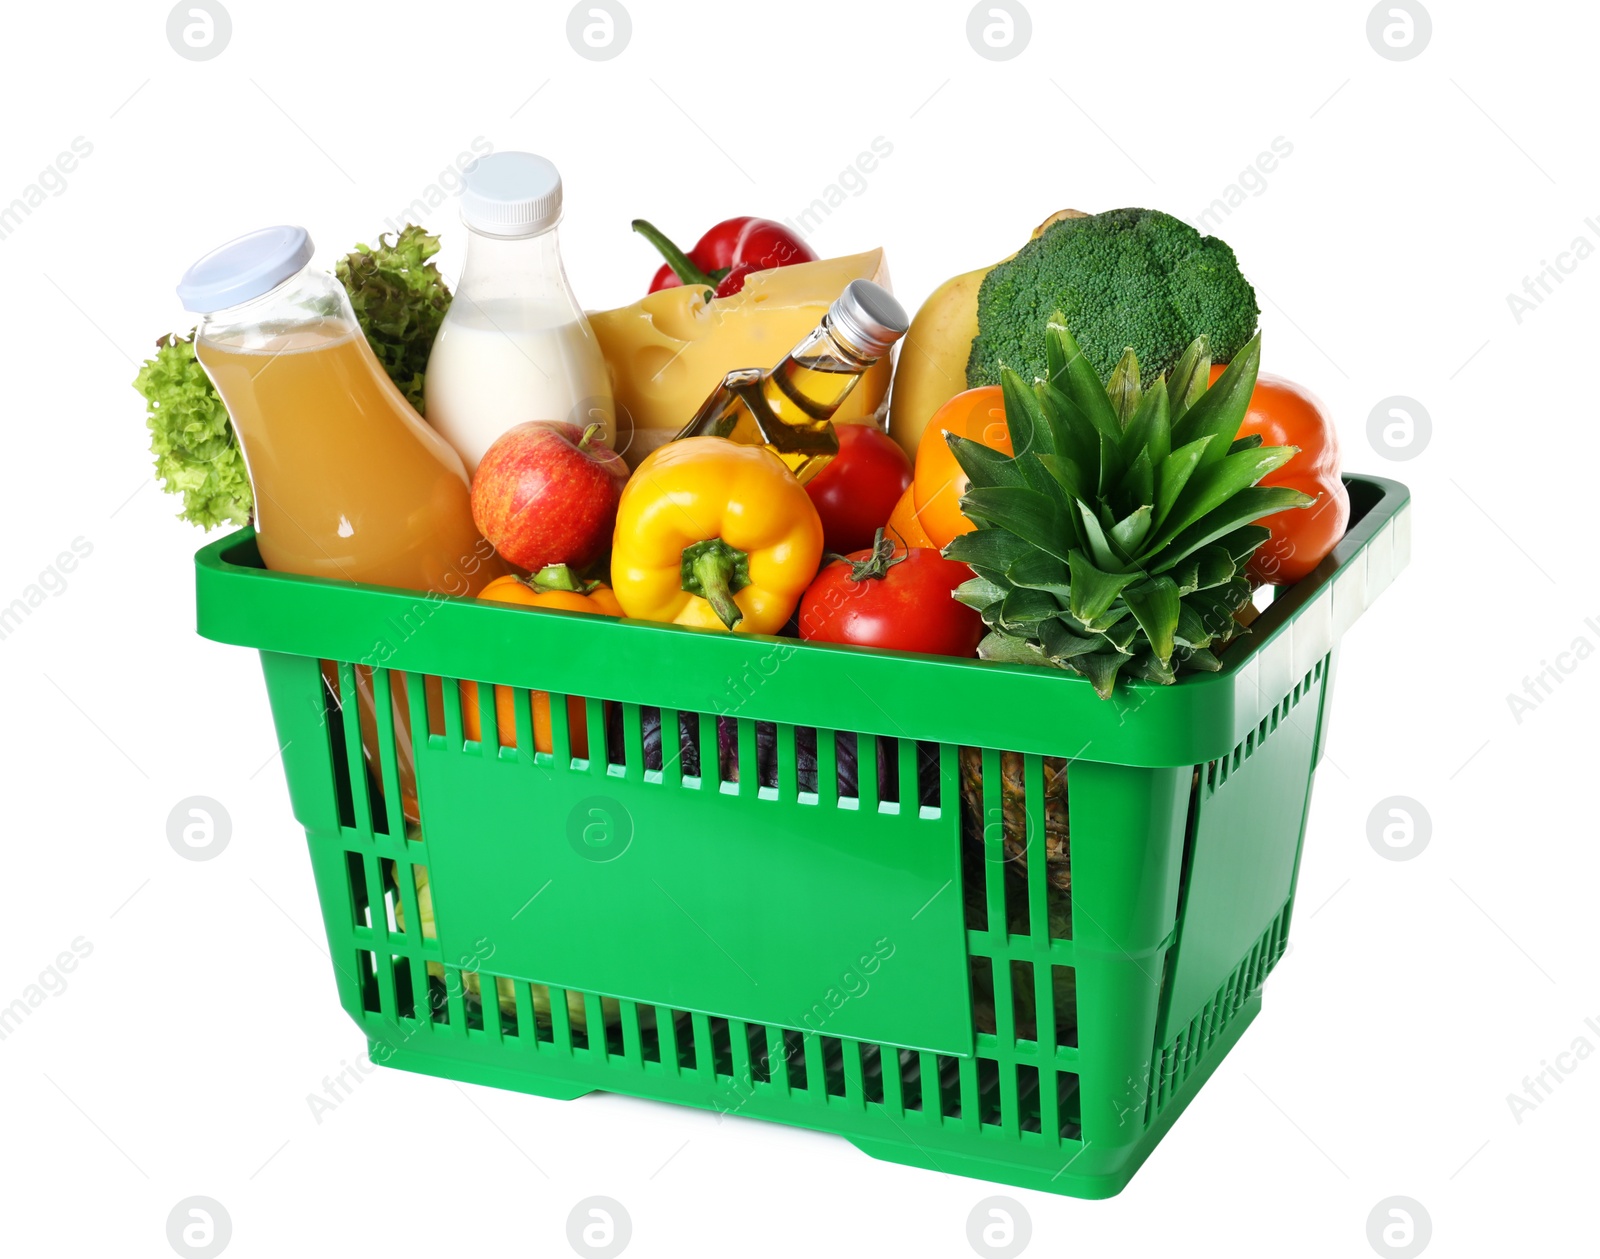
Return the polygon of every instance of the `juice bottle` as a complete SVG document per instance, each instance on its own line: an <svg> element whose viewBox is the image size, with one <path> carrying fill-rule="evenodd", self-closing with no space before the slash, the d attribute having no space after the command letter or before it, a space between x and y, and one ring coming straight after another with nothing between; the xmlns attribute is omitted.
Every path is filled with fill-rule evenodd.
<svg viewBox="0 0 1600 1259"><path fill-rule="evenodd" d="M275 227L241 237L194 263L177 288L186 308L203 316L196 335L196 354L225 402L248 467L254 492L257 546L268 569L451 595L472 595L506 569L471 521L469 479L456 452L420 418L385 374L355 320L348 297L334 277L309 266L313 245L301 227ZM402 797L409 817L416 817L414 774L403 680L395 682ZM359 667L359 717L369 764L378 772L369 667Z"/></svg>
<svg viewBox="0 0 1600 1259"><path fill-rule="evenodd" d="M452 449L420 419L383 372L362 333L332 318L275 333L253 346L251 338L206 331L197 340L196 353L227 404L255 485L257 542L264 562L272 569L442 593L469 594L486 582L482 574L491 549L472 524L467 477Z"/></svg>
<svg viewBox="0 0 1600 1259"><path fill-rule="evenodd" d="M772 369L747 368L730 372L673 440L694 436L718 436L771 449L803 483L818 473L839 452L838 440L830 420L864 372L887 353L910 325L904 309L885 288L860 278L848 284L815 330Z"/></svg>
<svg viewBox="0 0 1600 1259"><path fill-rule="evenodd" d="M566 421L583 428L599 423L601 441L615 441L614 406L607 368L597 340L567 281L556 240L563 193L558 171L548 160L530 153L504 152L484 156L465 170L460 217L469 230L466 261L455 295L432 348L424 383L427 421L454 446L471 474L496 437L525 421Z"/></svg>
<svg viewBox="0 0 1600 1259"><path fill-rule="evenodd" d="M255 493L257 542L264 564L276 570L450 594L472 594L502 569L491 570L490 551L472 523L468 476L453 449L419 417L385 374L355 320L347 296L332 275L307 267L312 245L302 228L273 228L237 240L197 262L178 289L188 307L204 315L196 337L196 354L225 402L244 453Z"/></svg>

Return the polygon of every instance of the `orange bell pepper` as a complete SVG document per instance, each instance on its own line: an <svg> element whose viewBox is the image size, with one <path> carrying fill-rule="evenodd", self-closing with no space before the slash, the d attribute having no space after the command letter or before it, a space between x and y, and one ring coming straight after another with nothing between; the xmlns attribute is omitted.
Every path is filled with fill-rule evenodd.
<svg viewBox="0 0 1600 1259"><path fill-rule="evenodd" d="M936 548L924 530L914 503L914 486L908 486L897 502L886 525L889 536L907 548Z"/></svg>
<svg viewBox="0 0 1600 1259"><path fill-rule="evenodd" d="M944 436L946 432L957 434L1009 455L1013 454L1006 421L1002 391L999 386L984 386L956 394L936 412L923 431L917 450L911 495L915 516L929 542L920 544L942 548L958 536L976 528L963 514L958 501L968 488L968 479L954 457Z"/></svg>
<svg viewBox="0 0 1600 1259"><path fill-rule="evenodd" d="M1256 522L1271 529L1271 536L1259 549L1249 565L1250 578L1259 584L1291 585L1312 572L1345 534L1350 514L1349 494L1340 476L1340 456L1336 430L1318 400L1302 387L1282 377L1259 375L1245 419L1238 432L1240 439L1257 433L1265 446L1298 446L1299 452L1283 467L1261 479L1261 486L1287 486L1314 497L1310 507L1279 512ZM1214 363L1210 379L1214 383L1225 367Z"/></svg>
<svg viewBox="0 0 1600 1259"><path fill-rule="evenodd" d="M530 580L510 575L492 580L477 596L482 599L551 609L620 617L622 610L611 590L599 582L581 583L574 579L564 564L544 569ZM500 746L517 747L513 687L495 686L495 706ZM549 693L542 691L531 692L535 750L549 754L553 747ZM566 697L571 750L574 757L588 757L588 739L584 697ZM482 730L477 683L463 680L460 685L464 737L471 741L481 741Z"/></svg>

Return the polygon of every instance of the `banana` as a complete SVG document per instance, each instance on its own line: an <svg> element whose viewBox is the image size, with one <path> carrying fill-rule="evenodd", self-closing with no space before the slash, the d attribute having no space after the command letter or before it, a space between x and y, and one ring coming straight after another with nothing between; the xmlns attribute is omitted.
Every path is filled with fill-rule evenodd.
<svg viewBox="0 0 1600 1259"><path fill-rule="evenodd" d="M926 424L944 403L967 388L966 370L972 342L978 331L978 295L983 281L993 267L986 267L950 278L933 291L916 313L899 352L889 404L889 433L913 459ZM1088 217L1085 213L1070 209L1057 212L1034 229L1031 238L1036 238L1049 226L1060 219Z"/></svg>

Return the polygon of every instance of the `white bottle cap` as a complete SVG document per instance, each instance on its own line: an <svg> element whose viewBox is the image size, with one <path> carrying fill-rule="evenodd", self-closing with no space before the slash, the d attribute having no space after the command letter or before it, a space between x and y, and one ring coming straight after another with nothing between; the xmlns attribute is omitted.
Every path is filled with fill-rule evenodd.
<svg viewBox="0 0 1600 1259"><path fill-rule="evenodd" d="M262 229L237 238L205 255L188 269L177 286L177 294L188 312L210 314L263 295L303 269L312 257L313 245L305 228L287 225Z"/></svg>
<svg viewBox="0 0 1600 1259"><path fill-rule="evenodd" d="M561 216L562 188L559 172L551 162L535 154L509 151L489 154L472 163L463 171L465 186L460 198L462 221L472 230L489 235L512 238L537 235L555 226Z"/></svg>

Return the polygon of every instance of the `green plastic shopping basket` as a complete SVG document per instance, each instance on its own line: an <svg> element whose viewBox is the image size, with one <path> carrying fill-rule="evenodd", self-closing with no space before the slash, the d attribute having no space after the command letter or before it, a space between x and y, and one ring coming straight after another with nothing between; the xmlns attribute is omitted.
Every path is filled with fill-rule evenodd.
<svg viewBox="0 0 1600 1259"><path fill-rule="evenodd" d="M1117 1193L1258 1012L1262 982L1286 946L1312 777L1323 744L1338 638L1409 558L1408 491L1391 480L1351 476L1352 527L1314 574L1279 594L1213 674L1190 674L1171 687L1125 682L1110 702L1067 672L683 629L268 573L246 529L198 552L198 630L207 638L260 650L294 812L305 828L341 1000L381 1064L567 1100L604 1089L833 1131L880 1159L1087 1198ZM476 687L481 739L464 738L461 689L451 679L513 687L514 731L497 720L493 686ZM397 740L411 738L416 803L405 800Z"/></svg>

